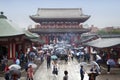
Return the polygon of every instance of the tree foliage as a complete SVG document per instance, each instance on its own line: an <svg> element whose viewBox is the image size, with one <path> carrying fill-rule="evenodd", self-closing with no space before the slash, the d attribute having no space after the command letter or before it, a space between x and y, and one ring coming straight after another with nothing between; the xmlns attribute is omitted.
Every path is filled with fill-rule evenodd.
<svg viewBox="0 0 120 80"><path fill-rule="evenodd" d="M103 34L101 35L106 34L120 34L120 29L113 29L115 30L107 31L103 30L99 30L97 33L99 34Z"/></svg>

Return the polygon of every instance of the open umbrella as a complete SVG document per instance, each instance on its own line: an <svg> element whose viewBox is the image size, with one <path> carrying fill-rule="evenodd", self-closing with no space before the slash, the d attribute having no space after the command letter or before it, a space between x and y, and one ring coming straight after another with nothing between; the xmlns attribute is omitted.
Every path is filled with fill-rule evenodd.
<svg viewBox="0 0 120 80"><path fill-rule="evenodd" d="M20 70L16 69L12 70L9 71L9 72L12 77L15 77L20 78L21 77L21 73Z"/></svg>
<svg viewBox="0 0 120 80"><path fill-rule="evenodd" d="M116 65L114 60L112 59L108 59L107 61L109 65L114 66Z"/></svg>
<svg viewBox="0 0 120 80"><path fill-rule="evenodd" d="M36 69L34 68L37 68L37 65L34 63L28 63L28 68L31 64L32 68Z"/></svg>
<svg viewBox="0 0 120 80"><path fill-rule="evenodd" d="M52 55L51 58L52 60L56 60L58 57L56 55Z"/></svg>
<svg viewBox="0 0 120 80"><path fill-rule="evenodd" d="M30 52L29 55L31 56L35 56L35 53L34 52Z"/></svg>
<svg viewBox="0 0 120 80"><path fill-rule="evenodd" d="M38 51L39 54L44 53L44 52L45 51L42 50Z"/></svg>
<svg viewBox="0 0 120 80"><path fill-rule="evenodd" d="M82 67L86 66L84 67L88 66L88 63L87 62L80 62L80 66L84 66Z"/></svg>
<svg viewBox="0 0 120 80"><path fill-rule="evenodd" d="M42 48L42 50L49 50L47 49L49 48L46 47Z"/></svg>
<svg viewBox="0 0 120 80"><path fill-rule="evenodd" d="M10 71L12 68L12 70L15 69L21 69L21 66L17 64L13 64L9 66Z"/></svg>
<svg viewBox="0 0 120 80"><path fill-rule="evenodd" d="M94 61L91 61L90 64L92 68L95 64L96 66L100 71L100 66L98 65L99 64Z"/></svg>
<svg viewBox="0 0 120 80"><path fill-rule="evenodd" d="M80 65L82 65L86 73L91 73L91 71L90 71L93 66L96 65L97 68L100 72L100 67L95 61L91 61L90 63L85 62L81 62Z"/></svg>
<svg viewBox="0 0 120 80"><path fill-rule="evenodd" d="M83 69L86 71L84 72L89 72L90 68L90 65L86 62L80 62L80 66L83 66Z"/></svg>
<svg viewBox="0 0 120 80"><path fill-rule="evenodd" d="M102 62L102 58L98 55L96 55L96 61L97 63L101 63Z"/></svg>

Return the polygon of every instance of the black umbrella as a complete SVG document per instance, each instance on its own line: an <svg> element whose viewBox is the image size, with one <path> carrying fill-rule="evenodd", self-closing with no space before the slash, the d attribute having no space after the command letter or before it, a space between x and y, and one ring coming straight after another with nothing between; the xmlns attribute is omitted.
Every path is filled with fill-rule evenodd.
<svg viewBox="0 0 120 80"><path fill-rule="evenodd" d="M21 74L20 70L14 69L15 70L10 70L11 77L16 76L18 78L22 77L21 76Z"/></svg>

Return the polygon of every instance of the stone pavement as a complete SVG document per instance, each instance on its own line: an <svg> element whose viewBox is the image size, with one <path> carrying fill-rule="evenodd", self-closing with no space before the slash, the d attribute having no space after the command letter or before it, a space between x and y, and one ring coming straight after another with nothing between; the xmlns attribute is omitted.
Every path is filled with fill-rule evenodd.
<svg viewBox="0 0 120 80"><path fill-rule="evenodd" d="M101 73L102 71L101 75L97 76L97 79L95 80L120 80L120 68L111 68L111 70L110 74L107 74L107 68L102 66L101 65L102 70Z"/></svg>
<svg viewBox="0 0 120 80"><path fill-rule="evenodd" d="M51 69L47 69L45 61L44 63L43 63L37 71L35 75L34 76L35 78L33 79L38 80L63 80L64 72L64 70L67 70L68 72L69 79L67 80L80 80L79 67L78 63L76 62L78 61L71 61L67 63L69 64L65 64L65 62L64 61L60 61L59 64L59 69L58 76L57 77L52 74L52 69L50 68ZM88 78L89 77L85 77L86 79L87 80Z"/></svg>
<svg viewBox="0 0 120 80"><path fill-rule="evenodd" d="M80 68L79 64L74 58L74 61L67 62L69 63L67 64L66 65L64 61L59 61L59 72L57 77L52 74L52 69L50 68L51 69L47 69L46 62L46 61L43 62L35 73L34 78L34 80L63 80L64 72L64 70L68 70L68 74L69 78L68 80L80 80L79 68ZM100 67L102 68L102 71L101 75L97 76L96 80L120 80L120 69L116 68L118 69L115 68L112 68L111 73L109 74L105 73L107 72L107 69L104 67ZM84 80L88 80L88 77L86 73L85 76ZM24 77L22 77L21 80L26 80L26 78ZM0 80L4 80L4 78L0 78Z"/></svg>
<svg viewBox="0 0 120 80"><path fill-rule="evenodd" d="M60 65L59 74L57 77L54 77L54 75L52 75L52 70L51 69L47 69L45 61L42 65L41 65L34 76L36 77L33 79L38 80L64 80L62 79L64 75L64 73L63 75L64 70L68 70L69 74L68 77L69 75L69 79L67 80L80 80L79 67L80 69L79 63L75 60L73 61L68 62L68 64L64 64L64 63L62 60L61 63L58 65ZM101 75L97 76L96 80L120 80L120 69L118 68L113 68L111 69L111 73L109 74L107 74L107 68L103 67L100 68L102 68L102 72ZM85 76L84 80L88 80L88 76L86 73Z"/></svg>

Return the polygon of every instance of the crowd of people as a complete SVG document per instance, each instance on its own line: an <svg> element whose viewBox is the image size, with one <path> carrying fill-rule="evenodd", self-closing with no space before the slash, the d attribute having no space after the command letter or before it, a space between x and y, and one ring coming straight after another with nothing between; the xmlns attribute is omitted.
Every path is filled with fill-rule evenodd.
<svg viewBox="0 0 120 80"><path fill-rule="evenodd" d="M20 51L20 56L17 52L16 55L15 59L14 57L13 63L21 66L23 70L24 68L27 74L27 80L33 80L33 75L34 71L31 65L29 67L28 64L32 62L33 64L36 59L40 61L41 62L43 62L45 59L47 64L46 67L47 65L47 69L52 68L52 75L53 73L56 77L59 73L58 74L59 70L58 59L52 60L51 57L53 55L54 51L52 50L44 50L44 51L41 49L40 49L37 51L32 49L30 50L26 53L22 53L24 52L21 50ZM75 57L79 60L80 59L84 59L81 61L84 61L89 62L90 60L90 55L87 54L90 54L84 51L78 51L75 53L80 52L79 54L83 54L84 52L84 55L78 55L80 56L76 55L76 57L75 54L71 51L73 50L68 49L70 50L67 50L67 54L65 58L64 57L65 63L68 63L68 61L72 60L72 62L74 57ZM9 68L8 61L6 56L5 55L1 61L2 65L2 69L5 73L5 79L8 80L17 80L19 79L18 76L14 75L10 75L9 72ZM100 75L99 74L97 69L96 66L94 66L90 69L91 73L88 73L89 79L90 80L96 80L96 76ZM84 80L84 76L86 72L85 73L84 66L80 66L80 76L81 80ZM68 72L66 69L64 72L65 76L63 76L63 80L68 80ZM108 62L106 62L106 63L108 67L108 73L110 73L110 68L111 68ZM8 76L9 75L11 76Z"/></svg>

